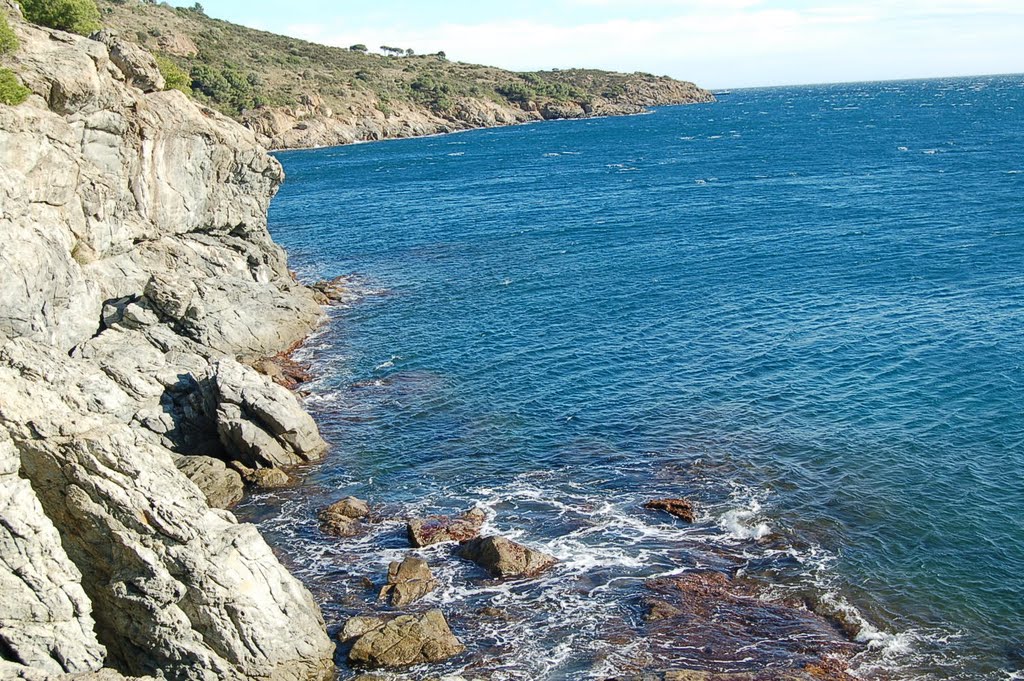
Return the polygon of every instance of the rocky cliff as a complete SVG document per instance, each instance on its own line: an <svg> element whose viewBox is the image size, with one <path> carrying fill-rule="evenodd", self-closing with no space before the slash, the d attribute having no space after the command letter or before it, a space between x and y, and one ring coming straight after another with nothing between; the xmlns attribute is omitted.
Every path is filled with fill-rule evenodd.
<svg viewBox="0 0 1024 681"><path fill-rule="evenodd" d="M333 648L311 594L283 568L255 528L210 505L207 495L182 470L202 482L213 475L238 483L239 474L318 458L327 447L293 395L243 363L283 350L309 332L321 314L315 295L292 279L283 254L266 232L266 208L284 174L248 129L174 91L161 91L164 82L150 54L107 33L95 40L27 25L11 0L0 0L21 46L1 59L34 93L22 105L0 105L0 603L0 677L44 678L69 673L159 675L169 679L313 679L331 676Z"/></svg>

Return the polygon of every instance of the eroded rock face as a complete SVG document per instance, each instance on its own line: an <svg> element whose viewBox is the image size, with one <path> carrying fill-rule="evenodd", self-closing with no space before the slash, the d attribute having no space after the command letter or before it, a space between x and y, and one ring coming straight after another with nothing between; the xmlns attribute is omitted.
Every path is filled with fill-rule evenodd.
<svg viewBox="0 0 1024 681"><path fill-rule="evenodd" d="M97 401L89 389L96 379L86 371L89 361L70 358L22 339L0 347L0 380L7 389L0 401L0 422L9 434L44 512L61 533L62 544L72 562L82 571L81 585L91 604L99 640L107 649L106 663L133 674L161 673L175 679L251 677L289 679L319 678L330 665L331 646L310 593L285 571L252 525L239 525L229 513L210 509L204 495L175 465L173 453L147 439Z"/></svg>
<svg viewBox="0 0 1024 681"><path fill-rule="evenodd" d="M349 661L354 665L374 668L387 667L403 667L415 664L439 662L461 653L465 648L451 631L442 612L435 609L420 615L407 615L398 617L371 628L357 638L349 654ZM370 623L360 621L360 628L369 627Z"/></svg>
<svg viewBox="0 0 1024 681"><path fill-rule="evenodd" d="M473 539L463 543L458 550L459 555L478 564L496 577L502 578L535 576L555 565L558 561L554 557L500 536L492 536Z"/></svg>
<svg viewBox="0 0 1024 681"><path fill-rule="evenodd" d="M20 477L20 457L6 430L0 426L0 595L0 647L26 665L52 674L88 672L102 667L106 652L95 636L90 602L81 585L81 573L67 556L61 544L58 532L44 512L28 481Z"/></svg>
<svg viewBox="0 0 1024 681"><path fill-rule="evenodd" d="M407 533L410 543L414 547L422 547L438 543L450 541L466 541L478 535L486 518L485 511L475 508L459 516L430 516L426 518L418 518L410 519L407 524Z"/></svg>
<svg viewBox="0 0 1024 681"><path fill-rule="evenodd" d="M238 524L229 512L211 508L206 494L174 464L179 456L222 454L217 408L237 408L223 419L227 430L236 422L256 430L290 462L322 452L323 442L293 396L233 359L263 357L285 350L309 332L321 314L314 295L291 278L284 255L266 232L266 208L283 174L246 129L174 92L162 92L150 57L107 36L103 42L27 25L9 0L0 1L22 46L4 59L34 94L19 107L0 105L0 393L0 580L0 657L18 656L21 675L99 670L102 665L135 676L157 672L166 679L314 679L331 675L333 649L314 601L302 585L287 573L253 526ZM238 493L234 473L208 460L194 467L230 480L214 504L226 503ZM251 455L272 458L255 446Z"/></svg>

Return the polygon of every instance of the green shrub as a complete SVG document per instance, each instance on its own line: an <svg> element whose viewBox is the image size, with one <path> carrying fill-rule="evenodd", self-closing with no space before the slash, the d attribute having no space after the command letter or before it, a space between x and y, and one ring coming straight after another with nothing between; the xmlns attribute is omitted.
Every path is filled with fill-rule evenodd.
<svg viewBox="0 0 1024 681"><path fill-rule="evenodd" d="M100 29L100 14L94 0L19 0L26 19L37 24L84 35L88 35Z"/></svg>
<svg viewBox="0 0 1024 681"><path fill-rule="evenodd" d="M192 80L189 74L182 69L170 59L161 55L154 55L158 67L165 80L165 90L176 89L191 95L191 84Z"/></svg>
<svg viewBox="0 0 1024 681"><path fill-rule="evenodd" d="M10 27L7 18L4 14L0 13L0 55L16 50L19 44L16 36Z"/></svg>
<svg viewBox="0 0 1024 681"><path fill-rule="evenodd" d="M29 95L31 91L23 85L20 82L16 75L10 69L0 69L0 103L8 105L16 105L22 103Z"/></svg>

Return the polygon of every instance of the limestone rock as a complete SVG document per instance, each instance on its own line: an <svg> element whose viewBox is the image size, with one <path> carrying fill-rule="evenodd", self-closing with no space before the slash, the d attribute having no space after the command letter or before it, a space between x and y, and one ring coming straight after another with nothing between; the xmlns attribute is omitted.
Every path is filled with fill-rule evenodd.
<svg viewBox="0 0 1024 681"><path fill-rule="evenodd" d="M20 477L20 457L5 429L0 426L0 595L0 649L27 665L52 674L87 672L102 667L106 649L95 638L91 604L81 585L81 574L65 553L58 532L43 510L28 481Z"/></svg>
<svg viewBox="0 0 1024 681"><path fill-rule="evenodd" d="M7 388L0 404L0 424L8 431L45 514L57 528L66 554L82 573L81 581L108 656L118 667L135 674L163 673L186 679L257 676L281 679L319 678L330 667L331 647L316 607L307 591L285 571L252 525L239 525L228 512L211 510L199 489L175 467L172 452L144 440L131 426L92 404L83 387L72 382L87 360L76 360L22 340L0 348L0 381Z"/></svg>
<svg viewBox="0 0 1024 681"><path fill-rule="evenodd" d="M213 363L209 378L216 407L217 430L229 455L251 467L267 467L292 465L320 458L327 448L311 416L303 410L293 394L252 369L230 358L224 358Z"/></svg>
<svg viewBox="0 0 1024 681"><path fill-rule="evenodd" d="M437 583L426 561L412 556L406 556L401 562L395 561L390 563L387 578L387 583L380 591L379 600L389 600L391 606L399 608L418 600L436 588Z"/></svg>
<svg viewBox="0 0 1024 681"><path fill-rule="evenodd" d="M696 512L693 503L688 500L679 498L669 498L649 501L644 504L644 508L652 510L660 510L668 513L688 523L693 523L696 518Z"/></svg>
<svg viewBox="0 0 1024 681"><path fill-rule="evenodd" d="M407 524L407 533L410 543L414 547L422 547L437 543L449 541L466 541L478 535L486 518L484 511L478 508L474 508L466 513L456 517L446 516L430 516L426 518L418 518L410 519Z"/></svg>
<svg viewBox="0 0 1024 681"><path fill-rule="evenodd" d="M451 631L441 611L435 609L420 615L409 615L397 617L357 638L349 654L349 660L353 665L377 668L382 667L402 667L416 664L441 662L462 652L464 647Z"/></svg>
<svg viewBox="0 0 1024 681"><path fill-rule="evenodd" d="M229 508L240 501L244 495L244 487L241 476L236 471L229 469L223 461L205 456L181 456L176 458L175 463L178 469L186 475L203 493L210 507L224 509Z"/></svg>
<svg viewBox="0 0 1024 681"><path fill-rule="evenodd" d="M257 532L224 510L211 509L199 488L175 466L175 454L218 453L217 406L234 407L239 423L250 424L291 459L312 456L323 445L291 395L288 400L245 378L238 404L209 400L210 361L223 356L262 357L285 350L308 333L322 314L313 294L291 278L284 254L266 231L266 206L284 176L279 163L265 153L249 130L175 92L153 91L161 85L149 57L112 39L102 42L26 24L10 0L0 1L22 46L3 58L33 93L25 105L0 107L0 319L0 431L7 432L0 497L0 651L14 651L28 663L18 674L98 670L102 661L124 672L178 679L244 678L295 681L331 676L333 649L314 601L300 583L289 575Z"/></svg>
<svg viewBox="0 0 1024 681"><path fill-rule="evenodd" d="M460 545L458 552L460 556L477 563L495 576L499 578L536 576L554 565L558 561L554 557L500 536L492 536L470 540Z"/></svg>

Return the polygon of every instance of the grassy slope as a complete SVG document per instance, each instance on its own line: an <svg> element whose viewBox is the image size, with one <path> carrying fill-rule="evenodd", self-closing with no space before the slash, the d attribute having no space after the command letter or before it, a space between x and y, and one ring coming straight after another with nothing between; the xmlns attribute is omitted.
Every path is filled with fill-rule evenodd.
<svg viewBox="0 0 1024 681"><path fill-rule="evenodd" d="M318 95L332 110L343 111L355 102L371 100L385 115L396 102L412 104L444 117L460 96L520 107L569 102L620 105L649 105L706 101L705 93L691 84L645 74L623 74L578 70L519 74L496 68L448 61L437 55L395 57L330 47L235 25L189 9L143 3L138 0L98 0L104 24L158 54L165 54L191 76L194 97L237 119L243 111L259 106L288 107L298 105L306 97ZM198 55L186 57L168 43L184 35L198 47Z"/></svg>

